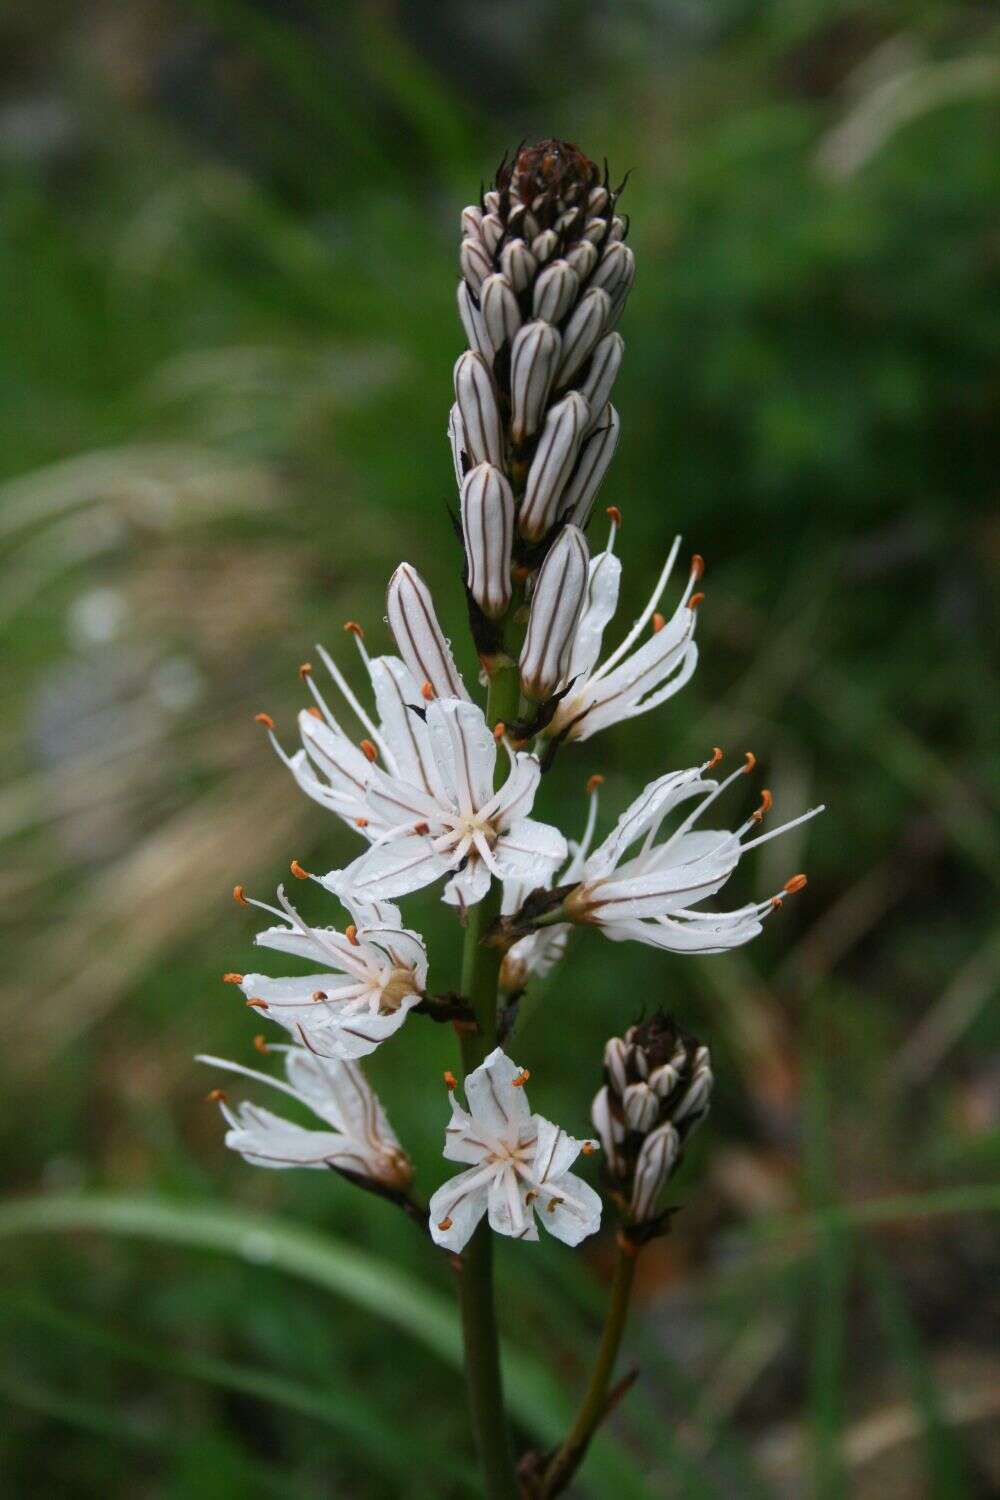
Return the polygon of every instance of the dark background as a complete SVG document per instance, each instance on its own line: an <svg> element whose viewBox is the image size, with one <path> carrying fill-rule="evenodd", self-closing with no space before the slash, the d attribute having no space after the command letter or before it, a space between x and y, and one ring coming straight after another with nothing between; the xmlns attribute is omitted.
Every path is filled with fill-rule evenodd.
<svg viewBox="0 0 1000 1500"><path fill-rule="evenodd" d="M3 634L3 1164L3 1466L8 1494L86 1497L463 1497L475 1494L450 1314L450 1271L389 1208L319 1174L256 1173L225 1153L196 1050L252 1058L248 1017L217 975L248 966L254 923L227 896L235 880L265 898L293 857L325 870L355 851L346 830L297 795L251 719L267 708L291 741L298 664L321 638L354 670L340 622L357 617L385 650L383 582L402 555L429 577L465 667L445 423L460 333L454 311L458 212L518 139L561 134L624 174L638 268L617 395L624 435L603 499L624 510L622 621L639 611L675 530L707 558L698 676L666 709L561 757L538 811L574 831L589 774L604 773L605 821L660 770L751 746L785 815L824 799L828 814L749 859L727 894L742 902L807 868L811 882L747 951L696 961L581 939L519 1048L536 1108L583 1134L604 1039L659 1002L713 1044L716 1104L675 1186L676 1228L644 1256L628 1353L644 1373L576 1492L649 1496L986 1496L1000 1482L996 1190L1000 1135L995 978L995 714L988 582L996 561L1000 35L993 6L925 3L354 3L94 3L8 8L0 36L0 630ZM523 1441L551 1441L582 1379L612 1252L606 1236L582 1248L498 1246L503 1328L518 1359L511 1384ZM442 1177L440 1071L455 1061L449 1031L412 1022L371 1068L428 1193ZM71 1223L73 1192L161 1202L158 1235L23 1232L9 1202L38 1193ZM362 1253L332 1290L296 1273L271 1215ZM443 986L454 982L451 920L431 894L410 904Z"/></svg>

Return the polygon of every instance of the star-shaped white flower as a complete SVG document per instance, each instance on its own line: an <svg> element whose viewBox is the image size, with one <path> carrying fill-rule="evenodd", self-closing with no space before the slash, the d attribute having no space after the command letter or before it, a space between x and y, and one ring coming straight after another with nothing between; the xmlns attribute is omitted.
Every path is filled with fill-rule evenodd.
<svg viewBox="0 0 1000 1500"><path fill-rule="evenodd" d="M256 945L299 956L324 967L322 972L287 978L272 978L257 973L227 976L239 984L251 1005L285 1028L312 1051L326 1057L353 1059L367 1055L402 1026L409 1011L423 999L428 967L426 948L419 934L403 927L398 909L388 904L363 904L346 893L341 898L354 919L343 934L333 927L308 926L279 886L277 907L241 895L241 899L277 916L282 924L257 933Z"/></svg>
<svg viewBox="0 0 1000 1500"><path fill-rule="evenodd" d="M251 1164L269 1168L334 1168L356 1174L395 1190L404 1190L412 1179L412 1165L391 1128L381 1104L356 1064L340 1060L319 1058L301 1046L268 1048L283 1054L287 1082L222 1058L201 1054L197 1061L267 1084L308 1108L328 1127L324 1130L307 1129L292 1123L262 1107L244 1102L235 1109L221 1096L220 1109L229 1127L224 1143Z"/></svg>
<svg viewBox="0 0 1000 1500"><path fill-rule="evenodd" d="M435 1242L456 1253L462 1250L485 1213L494 1231L518 1239L537 1240L536 1216L551 1234L573 1246L600 1228L601 1199L589 1185L569 1171L579 1153L596 1150L595 1142L576 1140L554 1124L530 1112L523 1085L528 1077L498 1047L464 1081L468 1112L452 1098L452 1118L446 1130L444 1158L472 1165L439 1188L429 1203L430 1231Z"/></svg>
<svg viewBox="0 0 1000 1500"><path fill-rule="evenodd" d="M598 666L604 631L616 611L620 587L621 563L613 551L618 522L614 516L607 548L590 561L587 592L566 667L564 680L571 685L546 731L551 737L583 742L605 727L650 712L678 692L695 672L698 656L694 635L699 596L692 592L704 569L701 558L693 559L686 588L672 616L665 621L655 611L669 580L681 541L676 538L649 602L621 644ZM651 620L654 633L641 645L636 645Z"/></svg>
<svg viewBox="0 0 1000 1500"><path fill-rule="evenodd" d="M634 939L669 951L708 954L741 946L760 933L763 918L806 883L803 875L794 876L776 895L729 912L696 911L692 908L721 890L744 853L817 815L824 807L817 807L767 833L748 838L772 805L771 794L764 790L760 807L735 831L695 828L707 808L739 777L753 769L754 757L748 754L744 765L720 783L703 775L723 757L718 750L704 765L666 775L650 784L620 817L610 836L587 858L583 883L566 899L565 908L573 920L597 924L608 938L618 941ZM665 821L679 805L697 797L697 806L660 843L656 840ZM626 860L625 855L638 844L638 851Z"/></svg>
<svg viewBox="0 0 1000 1500"><path fill-rule="evenodd" d="M446 698L428 701L420 729L426 752L422 785L372 766L365 789L365 804L384 829L370 850L345 870L333 872L324 879L330 890L351 892L357 900L380 901L418 890L444 875L452 874L443 898L452 904L472 906L486 894L492 877L505 881L529 876L541 884L567 855L566 840L557 829L528 817L542 772L536 756L509 751L510 774L499 791L493 791L497 746L480 707L462 699Z"/></svg>

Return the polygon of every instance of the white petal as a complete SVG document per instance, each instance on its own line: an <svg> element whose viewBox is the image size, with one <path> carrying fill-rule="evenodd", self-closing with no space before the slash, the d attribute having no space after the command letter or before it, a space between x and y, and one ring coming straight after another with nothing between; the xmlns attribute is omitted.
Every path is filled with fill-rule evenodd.
<svg viewBox="0 0 1000 1500"><path fill-rule="evenodd" d="M497 1174L490 1183L488 1197L488 1216L490 1227L496 1232L510 1237L532 1241L537 1240L538 1236L531 1208L525 1203L524 1190L512 1168L508 1167Z"/></svg>
<svg viewBox="0 0 1000 1500"><path fill-rule="evenodd" d="M452 1116L446 1129L443 1153L444 1159L478 1165L482 1164L492 1153L494 1143L483 1138L471 1117L451 1094Z"/></svg>
<svg viewBox="0 0 1000 1500"><path fill-rule="evenodd" d="M574 639L566 675L568 680L587 677L593 671L598 659L604 632L617 607L621 575L621 562L613 552L602 552L592 559L589 570L588 586L583 608Z"/></svg>
<svg viewBox="0 0 1000 1500"><path fill-rule="evenodd" d="M371 849L341 872L336 872L339 883L366 899L382 900L404 895L433 883L452 868L448 859L436 852L428 839L421 836L400 838Z"/></svg>
<svg viewBox="0 0 1000 1500"><path fill-rule="evenodd" d="M613 941L635 940L666 951L681 953L711 954L723 952L744 945L758 935L762 929L760 918L755 908L748 908L743 912L720 914L715 920L694 922L672 918L662 918L652 921L630 920L600 924L600 930Z"/></svg>
<svg viewBox="0 0 1000 1500"><path fill-rule="evenodd" d="M487 1210L489 1185L493 1173L479 1168L473 1168L454 1177L435 1192L429 1203L429 1225L431 1236L435 1243L455 1253L462 1251Z"/></svg>
<svg viewBox="0 0 1000 1500"><path fill-rule="evenodd" d="M512 1140L532 1118L522 1085L515 1086L513 1080L521 1076L522 1071L500 1048L496 1048L465 1080L464 1087L467 1103L476 1127L503 1141Z"/></svg>
<svg viewBox="0 0 1000 1500"><path fill-rule="evenodd" d="M700 780L700 767L694 767L682 771L669 773L651 782L620 816L612 832L587 859L586 870L588 880L605 875L617 866L628 849L675 806L688 797L712 790L716 783Z"/></svg>
<svg viewBox="0 0 1000 1500"><path fill-rule="evenodd" d="M468 907L478 904L485 896L489 888L491 880L490 872L473 851L465 865L454 874L445 887L442 898L445 903L460 908Z"/></svg>
<svg viewBox="0 0 1000 1500"><path fill-rule="evenodd" d="M441 698L428 703L427 723L442 779L458 810L464 814L480 810L493 796L493 777L496 758L496 744L481 709L477 705L452 698Z"/></svg>
<svg viewBox="0 0 1000 1500"><path fill-rule="evenodd" d="M539 1221L552 1235L570 1246L574 1246L599 1229L602 1210L602 1198L585 1182L570 1172L546 1185L552 1196L548 1199L544 1193L534 1204Z"/></svg>
<svg viewBox="0 0 1000 1500"><path fill-rule="evenodd" d="M285 1064L288 1081L318 1116L353 1139L376 1151L387 1146L399 1146L380 1101L357 1065L343 1060L321 1058L300 1047L290 1047L285 1054Z"/></svg>
<svg viewBox="0 0 1000 1500"><path fill-rule="evenodd" d="M531 1168L533 1180L540 1186L561 1177L573 1164L581 1150L582 1142L569 1135L560 1127L536 1114L532 1119L537 1131L537 1143Z"/></svg>
<svg viewBox="0 0 1000 1500"><path fill-rule="evenodd" d="M295 1032L309 1050L325 1058L353 1060L369 1055L402 1027L409 1011L420 1001L421 996L414 994L405 998L393 1012L381 1013L334 1014L311 1025L308 1017L299 1019ZM316 1006L313 1014L324 1007Z"/></svg>
<svg viewBox="0 0 1000 1500"><path fill-rule="evenodd" d="M370 768L365 800L371 813L386 827L409 830L416 823L425 822L432 835L441 831L441 809L437 800L420 788L399 778L388 775L375 765Z"/></svg>
<svg viewBox="0 0 1000 1500"><path fill-rule="evenodd" d="M367 1156L341 1135L302 1128L258 1106L243 1104L233 1117L239 1122L228 1130L225 1137L226 1146L237 1152L250 1164L275 1169L299 1167L328 1169L332 1163L368 1175L369 1165Z"/></svg>
<svg viewBox="0 0 1000 1500"><path fill-rule="evenodd" d="M533 880L533 887L547 885L555 868L565 860L568 852L566 840L559 830L552 826L530 818L522 818L501 835L494 848L494 854L503 878Z"/></svg>
<svg viewBox="0 0 1000 1500"><path fill-rule="evenodd" d="M524 752L517 752L512 769L505 783L482 810L498 828L503 829L530 813L541 775L540 763L534 755Z"/></svg>
<svg viewBox="0 0 1000 1500"><path fill-rule="evenodd" d="M430 744L429 735L423 715L426 705L411 672L398 657L384 656L371 661L369 668L384 737L393 753L396 771L402 779L420 787L433 797L438 797L442 790Z"/></svg>

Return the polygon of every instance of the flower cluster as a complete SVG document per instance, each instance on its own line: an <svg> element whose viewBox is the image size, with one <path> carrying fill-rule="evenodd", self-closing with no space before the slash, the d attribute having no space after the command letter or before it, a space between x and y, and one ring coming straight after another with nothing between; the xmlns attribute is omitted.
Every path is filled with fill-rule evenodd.
<svg viewBox="0 0 1000 1500"><path fill-rule="evenodd" d="M805 877L797 874L765 899L730 910L706 910L748 851L819 812L819 808L763 833L771 793L733 830L704 827L705 813L754 762L751 755L723 781L710 776L723 756L654 779L596 844L599 776L591 778L584 835L575 843L533 813L542 778L559 749L659 707L682 688L698 665L695 635L704 563L695 555L668 614L659 612L681 547L676 538L645 608L611 651L602 646L620 600L619 511L612 505L607 543L592 556L586 530L618 440L619 418L609 399L625 348L616 327L635 275L617 191L575 147L547 140L502 165L493 188L463 212L458 307L469 346L456 362L449 434L455 465L465 587L472 635L489 695L486 711L457 664L424 578L406 561L389 580L385 612L396 650L372 657L360 624L347 622L368 688L360 694L328 651L315 648L330 685L306 662L299 671L311 701L298 715L298 745L288 749L269 714L257 715L300 790L341 821L361 843L355 858L328 873L312 876L293 860L292 873L342 903L350 919L342 928L310 924L279 887L276 907L235 893L273 918L256 943L313 966L303 977L227 974L259 1017L289 1033L292 1045L257 1044L283 1055L287 1082L218 1058L204 1060L282 1091L320 1116L324 1131L307 1130L248 1103L235 1110L220 1096L229 1146L257 1165L329 1166L395 1194L408 1195L412 1170L357 1062L400 1032L411 1013L456 1018L428 988L428 948L392 902L436 884L467 930L474 965L488 971L487 999L457 996L468 1045L463 1106L453 1097L444 1155L466 1168L433 1194L426 1223L435 1242L460 1252L484 1215L494 1230L519 1239L537 1239L537 1223L572 1245L599 1227L601 1200L569 1167L595 1148L528 1110L522 1071L496 1046L501 1014L529 983L551 974L578 928L679 953L715 953L747 943ZM648 1222L688 1132L705 1111L711 1079L706 1051L659 1019L609 1042L594 1121L617 1195L632 1223Z"/></svg>

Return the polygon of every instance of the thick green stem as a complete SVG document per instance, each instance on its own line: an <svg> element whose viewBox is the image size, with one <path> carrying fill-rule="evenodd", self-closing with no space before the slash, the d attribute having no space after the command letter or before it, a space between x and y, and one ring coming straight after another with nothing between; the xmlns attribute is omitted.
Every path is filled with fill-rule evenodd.
<svg viewBox="0 0 1000 1500"><path fill-rule="evenodd" d="M633 1284L636 1260L635 1251L619 1248L613 1283L600 1346L587 1389L570 1430L546 1472L542 1494L548 1500L566 1488L584 1458L593 1435L607 1411L610 1385L627 1318Z"/></svg>
<svg viewBox="0 0 1000 1500"><path fill-rule="evenodd" d="M463 1254L460 1278L460 1296L468 1387L473 1425L482 1467L486 1500L516 1500L519 1495L505 1413L492 1275L492 1235L485 1221L477 1229ZM477 1034L461 1036L463 1074L472 1071L496 1045L498 979L502 955L498 948L484 946L481 940L499 915L502 889L495 880L483 901L469 910L462 963L462 992L472 1005L478 1028ZM513 661L503 661L491 677L487 713L490 727L513 716L519 691L517 667ZM507 767L498 760L498 780L506 777Z"/></svg>

